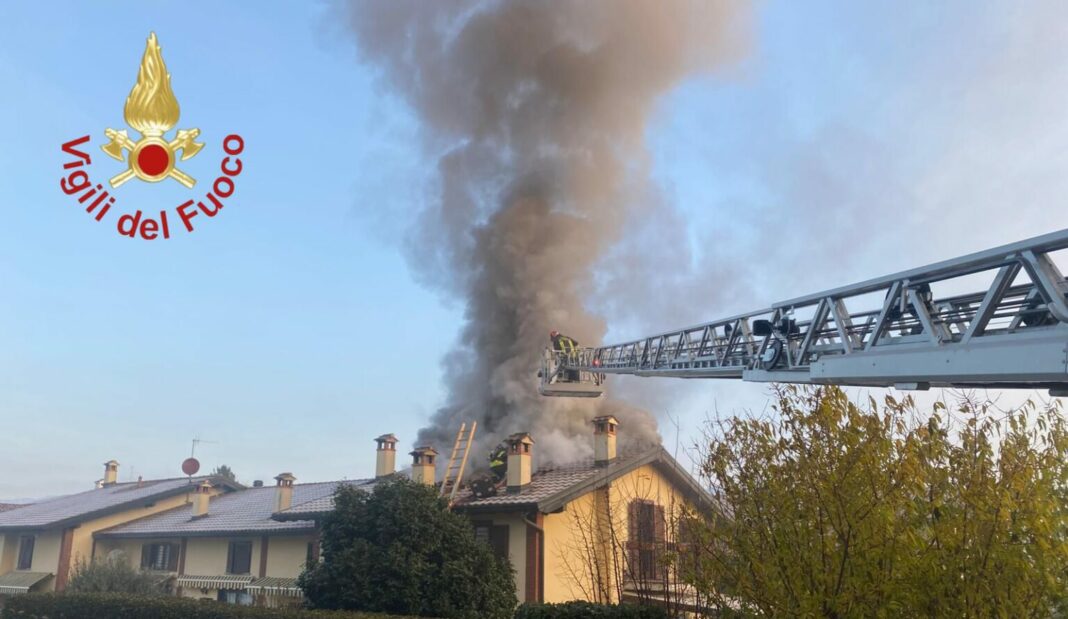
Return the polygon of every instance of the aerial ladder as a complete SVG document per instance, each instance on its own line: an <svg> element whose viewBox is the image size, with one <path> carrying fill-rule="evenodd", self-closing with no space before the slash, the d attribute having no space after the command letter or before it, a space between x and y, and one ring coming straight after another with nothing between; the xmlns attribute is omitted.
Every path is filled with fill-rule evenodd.
<svg viewBox="0 0 1068 619"><path fill-rule="evenodd" d="M691 378L741 379L746 381L878 387L923 390L933 387L1048 389L1051 396L1068 396L1068 283L1051 255L1068 247L1068 229L878 278L776 303L766 308L623 343L598 347L581 347L571 353L546 349L540 373L539 393L546 396L597 397L603 393L605 374Z"/></svg>

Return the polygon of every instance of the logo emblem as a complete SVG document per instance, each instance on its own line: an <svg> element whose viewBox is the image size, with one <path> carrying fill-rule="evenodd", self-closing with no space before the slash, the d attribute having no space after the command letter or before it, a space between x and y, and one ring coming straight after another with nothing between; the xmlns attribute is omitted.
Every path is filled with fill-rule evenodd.
<svg viewBox="0 0 1068 619"><path fill-rule="evenodd" d="M170 75L167 71L155 33L150 33L135 84L125 102L124 121L142 135L136 142L128 136L127 129L115 130L107 127L104 135L111 141L101 147L106 154L128 164L128 169L110 178L110 186L116 188L135 177L147 182L158 182L170 177L191 189L197 181L176 167L177 160L185 161L196 155L205 145L194 141L200 134L199 128L179 129L173 139L167 140L164 135L177 124L180 112L179 104L170 86Z"/></svg>

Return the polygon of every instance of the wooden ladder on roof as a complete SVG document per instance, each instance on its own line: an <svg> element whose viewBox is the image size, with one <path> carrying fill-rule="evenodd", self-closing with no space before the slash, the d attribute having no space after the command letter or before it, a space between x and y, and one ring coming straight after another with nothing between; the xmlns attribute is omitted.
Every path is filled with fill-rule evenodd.
<svg viewBox="0 0 1068 619"><path fill-rule="evenodd" d="M476 432L477 422L471 422L469 429L466 423L462 423L452 450L442 483L440 493L442 497L448 496L450 506L454 501L460 487L469 453Z"/></svg>

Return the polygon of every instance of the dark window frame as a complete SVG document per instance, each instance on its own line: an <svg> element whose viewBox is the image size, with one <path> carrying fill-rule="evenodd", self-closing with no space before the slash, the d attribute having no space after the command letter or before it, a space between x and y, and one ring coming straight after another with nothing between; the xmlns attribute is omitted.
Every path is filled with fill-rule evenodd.
<svg viewBox="0 0 1068 619"><path fill-rule="evenodd" d="M35 546L36 535L21 535L19 538L19 547L16 566L16 570L28 570L32 569L32 563Z"/></svg>
<svg viewBox="0 0 1068 619"><path fill-rule="evenodd" d="M178 568L180 549L180 544L172 542L155 541L142 544L142 550L140 568L147 570L156 571L177 572Z"/></svg>
<svg viewBox="0 0 1068 619"><path fill-rule="evenodd" d="M227 556L226 573L240 575L251 574L252 558L252 540L238 540L229 542ZM244 548L247 548L247 556L239 556L238 548L242 549L240 554L244 554Z"/></svg>
<svg viewBox="0 0 1068 619"><path fill-rule="evenodd" d="M484 543L488 544L493 552L494 556L510 561L509 547L510 545L510 526L507 524L497 524L492 521L476 521L472 522L476 539Z"/></svg>

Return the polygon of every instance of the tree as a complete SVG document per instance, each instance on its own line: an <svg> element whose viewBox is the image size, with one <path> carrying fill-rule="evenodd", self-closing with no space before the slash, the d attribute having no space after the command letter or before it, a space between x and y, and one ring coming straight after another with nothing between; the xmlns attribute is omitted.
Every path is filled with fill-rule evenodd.
<svg viewBox="0 0 1068 619"><path fill-rule="evenodd" d="M308 565L298 581L310 606L315 608L344 609L453 618L510 618L517 604L513 571L507 560L496 558L488 545L475 540L473 529L466 517L450 512L434 488L403 479L378 483L371 494L343 485L335 493L335 509L324 519L321 539L322 561Z"/></svg>
<svg viewBox="0 0 1068 619"><path fill-rule="evenodd" d="M223 464L214 469L211 474L212 476L221 477L233 482L237 481L236 475L228 465Z"/></svg>
<svg viewBox="0 0 1068 619"><path fill-rule="evenodd" d="M76 563L65 591L84 593L93 592L110 592L146 595L155 595L164 593L159 576L146 573L134 568L123 558L108 558L94 561L90 563L80 560Z"/></svg>
<svg viewBox="0 0 1068 619"><path fill-rule="evenodd" d="M940 401L922 415L910 397L856 405L838 387L803 388L789 386L776 388L776 419L732 419L712 425L701 468L721 512L714 520L694 518L689 526L698 548L697 559L689 566L687 578L724 608L737 608L768 616L870 617L887 616L961 617L991 616L1048 617L1059 611L1068 595L1068 485L1068 433L1058 405L1028 402L1016 410L1000 411L992 403L963 398L949 405Z"/></svg>

